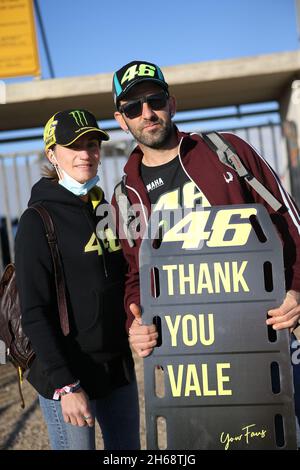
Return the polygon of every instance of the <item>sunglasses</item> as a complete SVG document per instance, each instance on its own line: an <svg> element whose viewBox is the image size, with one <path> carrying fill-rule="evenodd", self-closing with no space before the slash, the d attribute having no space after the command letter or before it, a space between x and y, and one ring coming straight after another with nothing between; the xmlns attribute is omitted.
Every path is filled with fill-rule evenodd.
<svg viewBox="0 0 300 470"><path fill-rule="evenodd" d="M143 103L147 103L151 108L151 109L156 111L162 109L166 106L169 96L166 92L160 92L160 93L142 97L142 98L135 100L129 101L125 104L120 106L119 109L120 112L123 113L130 119L136 118L142 114Z"/></svg>

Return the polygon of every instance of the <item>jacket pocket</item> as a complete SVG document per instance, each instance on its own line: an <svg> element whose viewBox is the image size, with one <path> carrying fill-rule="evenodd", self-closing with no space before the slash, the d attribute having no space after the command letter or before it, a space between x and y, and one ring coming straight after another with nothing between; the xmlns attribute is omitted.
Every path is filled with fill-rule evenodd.
<svg viewBox="0 0 300 470"><path fill-rule="evenodd" d="M77 308L75 307L74 321L76 329L79 334L89 331L95 327L99 322L101 315L101 299L99 294L97 291L93 291L79 300Z"/></svg>
<svg viewBox="0 0 300 470"><path fill-rule="evenodd" d="M103 337L103 346L104 350L114 352L122 351L126 347L128 347L128 340L125 328L126 314L124 308L124 290L123 283L116 283L104 292L102 298L102 313Z"/></svg>
<svg viewBox="0 0 300 470"><path fill-rule="evenodd" d="M87 309L83 309L78 316L77 322L77 330L78 334L77 339L83 352L92 353L102 352L113 353L121 352L128 348L128 340L125 328L125 322L126 316L123 305L124 293L123 283L115 283L103 292L93 291L93 299L90 298Z"/></svg>

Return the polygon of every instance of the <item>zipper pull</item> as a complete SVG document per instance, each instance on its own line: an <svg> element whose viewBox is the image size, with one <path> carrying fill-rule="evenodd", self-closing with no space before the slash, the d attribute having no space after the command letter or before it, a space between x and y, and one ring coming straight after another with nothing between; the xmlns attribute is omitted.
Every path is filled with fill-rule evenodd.
<svg viewBox="0 0 300 470"><path fill-rule="evenodd" d="M101 237L98 238L102 251L102 256L103 266L106 279L107 277L108 279L108 273L107 269L106 260L105 247L103 242L101 238Z"/></svg>

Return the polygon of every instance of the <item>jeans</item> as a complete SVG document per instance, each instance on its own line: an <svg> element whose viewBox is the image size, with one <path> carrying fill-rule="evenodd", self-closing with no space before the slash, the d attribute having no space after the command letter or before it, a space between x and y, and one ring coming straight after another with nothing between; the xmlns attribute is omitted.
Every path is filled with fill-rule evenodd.
<svg viewBox="0 0 300 470"><path fill-rule="evenodd" d="M140 449L139 429L139 410L137 386L136 381L116 389L108 395L102 398L90 401L91 410L101 429L104 443L105 450L136 450ZM80 427L64 422L60 401L46 399L39 394L40 405L48 428L50 443L52 450L95 450L95 427Z"/></svg>

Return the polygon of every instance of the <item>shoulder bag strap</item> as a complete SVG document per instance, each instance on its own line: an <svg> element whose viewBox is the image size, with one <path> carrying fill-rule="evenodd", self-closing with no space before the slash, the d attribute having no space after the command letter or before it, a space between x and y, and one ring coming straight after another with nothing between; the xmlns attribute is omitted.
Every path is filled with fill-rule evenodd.
<svg viewBox="0 0 300 470"><path fill-rule="evenodd" d="M60 321L61 328L64 336L68 335L70 331L68 314L66 296L66 291L65 282L61 260L58 248L57 240L56 236L53 222L49 213L43 206L39 204L34 205L29 207L39 213L40 217L42 218L46 233L46 236L50 249L54 267L55 283L56 287L57 299Z"/></svg>
<svg viewBox="0 0 300 470"><path fill-rule="evenodd" d="M282 205L265 186L256 179L245 167L232 145L227 142L223 136L216 132L202 133L201 135L204 140L217 154L222 163L234 169L238 174L242 178L266 201L271 206L274 211L278 211L282 206Z"/></svg>

